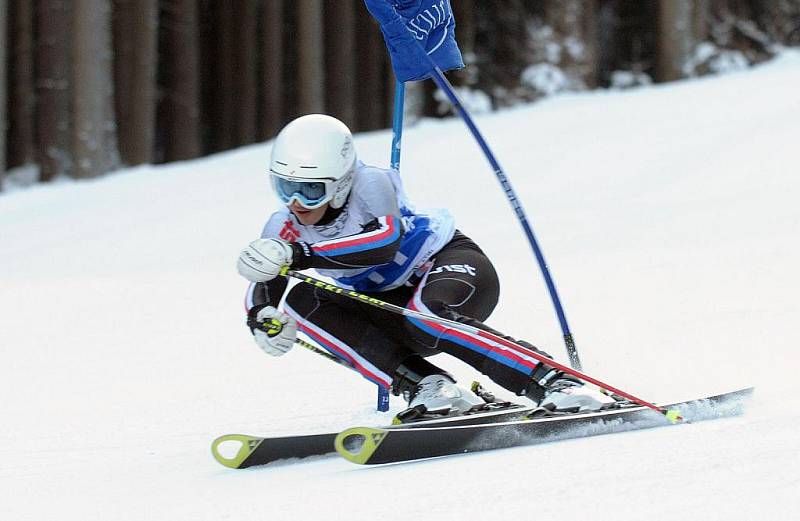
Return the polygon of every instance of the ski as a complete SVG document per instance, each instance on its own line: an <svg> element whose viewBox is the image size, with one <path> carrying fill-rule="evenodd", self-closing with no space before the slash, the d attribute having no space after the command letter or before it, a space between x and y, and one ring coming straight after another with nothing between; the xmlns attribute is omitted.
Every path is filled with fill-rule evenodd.
<svg viewBox="0 0 800 521"><path fill-rule="evenodd" d="M272 437L263 437L240 434L226 434L215 439L211 444L212 455L219 463L229 468L242 469L254 466L263 465L280 460L318 456L335 453L334 442L339 432L332 432ZM381 430L389 431L422 428L434 429L459 425L474 425L482 423L504 422L521 418L532 411L534 408L515 404L509 404L504 407L486 411L477 411L457 416L428 419L381 427Z"/></svg>
<svg viewBox="0 0 800 521"><path fill-rule="evenodd" d="M664 416L646 407L635 405L629 405L621 408L589 413L570 413L488 424L444 426L438 428L390 429L359 427L347 429L336 437L335 444L337 452L349 461L359 464L383 464L550 442L559 440L663 426L672 424ZM753 392L752 387L723 394L668 404L663 407L677 409L686 421L692 422L743 414L745 399Z"/></svg>

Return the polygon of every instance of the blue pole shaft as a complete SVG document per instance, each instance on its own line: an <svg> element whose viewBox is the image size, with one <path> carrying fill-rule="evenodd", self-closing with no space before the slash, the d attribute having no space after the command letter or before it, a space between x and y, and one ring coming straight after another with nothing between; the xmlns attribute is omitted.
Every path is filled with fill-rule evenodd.
<svg viewBox="0 0 800 521"><path fill-rule="evenodd" d="M404 83L396 79L395 86L394 106L393 115L393 134L391 147L390 162L391 168L399 171L400 163L401 147L403 124L405 89ZM378 411L385 412L389 410L390 402L390 397L389 390L382 386L378 386L377 407Z"/></svg>
<svg viewBox="0 0 800 521"><path fill-rule="evenodd" d="M458 98L451 85L442 72L431 60L432 68L432 78L436 84L446 95L472 133L490 164L525 233L537 260L543 275L561 327L568 356L572 367L580 371L582 366L564 311L548 266L520 202L512 186L488 145Z"/></svg>
<svg viewBox="0 0 800 521"><path fill-rule="evenodd" d="M401 145L403 126L404 104L405 84L396 79L395 86L395 93L393 117L393 133L390 163L392 169L399 170L400 163Z"/></svg>

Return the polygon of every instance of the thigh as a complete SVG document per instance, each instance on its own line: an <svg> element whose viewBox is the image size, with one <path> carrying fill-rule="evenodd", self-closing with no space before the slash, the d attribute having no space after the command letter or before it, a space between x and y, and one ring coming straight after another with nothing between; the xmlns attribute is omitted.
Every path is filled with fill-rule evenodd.
<svg viewBox="0 0 800 521"><path fill-rule="evenodd" d="M294 286L287 295L284 305L285 310L297 320L301 331L323 347L346 360L357 367L371 367L380 371L383 380L391 380L390 376L403 359L413 353L404 343L403 316L387 312L349 298L301 283Z"/></svg>
<svg viewBox="0 0 800 521"><path fill-rule="evenodd" d="M435 257L433 265L419 286L415 296L421 304L433 310L444 306L461 315L484 321L496 307L499 297L499 281L492 263L478 247L468 239L463 239L457 243L445 248Z"/></svg>

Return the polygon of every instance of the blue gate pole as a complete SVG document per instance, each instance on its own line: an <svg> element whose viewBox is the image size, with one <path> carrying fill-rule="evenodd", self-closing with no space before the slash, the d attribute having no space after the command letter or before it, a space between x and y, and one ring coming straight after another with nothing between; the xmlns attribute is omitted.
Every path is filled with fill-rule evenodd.
<svg viewBox="0 0 800 521"><path fill-rule="evenodd" d="M390 165L392 169L399 171L403 125L403 121L405 90L405 84L396 79L395 88L393 118L393 133L391 146ZM390 402L390 396L389 389L379 385L378 387L377 408L378 411L385 412L389 410Z"/></svg>
<svg viewBox="0 0 800 521"><path fill-rule="evenodd" d="M401 144L403 125L405 87L404 83L396 79L395 86L395 93L393 117L393 135L392 139L390 164L392 169L399 171L400 163Z"/></svg>

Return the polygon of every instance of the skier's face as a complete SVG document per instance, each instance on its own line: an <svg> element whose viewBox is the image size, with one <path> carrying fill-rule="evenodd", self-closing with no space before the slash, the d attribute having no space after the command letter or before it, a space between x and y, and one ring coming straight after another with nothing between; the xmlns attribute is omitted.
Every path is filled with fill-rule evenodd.
<svg viewBox="0 0 800 521"><path fill-rule="evenodd" d="M319 222L325 213L329 205L329 202L316 209L308 209L304 207L295 199L288 207L302 225L313 225Z"/></svg>

